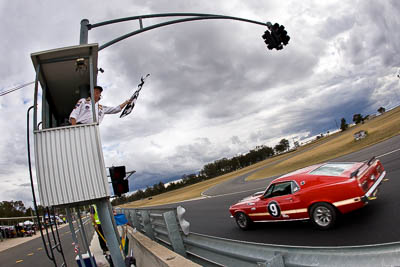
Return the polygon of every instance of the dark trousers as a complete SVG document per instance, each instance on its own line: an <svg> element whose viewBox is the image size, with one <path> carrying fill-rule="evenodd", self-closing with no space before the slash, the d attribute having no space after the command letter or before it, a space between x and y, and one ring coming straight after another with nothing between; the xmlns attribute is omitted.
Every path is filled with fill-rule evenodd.
<svg viewBox="0 0 400 267"><path fill-rule="evenodd" d="M108 249L106 243L103 238L98 234L100 233L97 233L101 249L104 251L108 251ZM97 224L98 231L102 234L101 235L105 238L104 234L102 230L101 224Z"/></svg>

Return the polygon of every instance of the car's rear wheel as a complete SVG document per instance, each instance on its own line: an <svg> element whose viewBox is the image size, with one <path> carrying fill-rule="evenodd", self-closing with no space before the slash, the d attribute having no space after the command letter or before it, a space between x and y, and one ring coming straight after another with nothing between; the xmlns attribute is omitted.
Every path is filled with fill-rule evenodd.
<svg viewBox="0 0 400 267"><path fill-rule="evenodd" d="M335 208L330 204L328 203L321 202L319 203L314 204L310 210L310 218L314 225L318 228L324 230L329 229L333 227L336 221L337 216L337 212Z"/></svg>
<svg viewBox="0 0 400 267"><path fill-rule="evenodd" d="M251 220L246 214L242 212L239 212L235 214L235 216L236 222L240 229L245 230L247 230L251 228L253 222Z"/></svg>

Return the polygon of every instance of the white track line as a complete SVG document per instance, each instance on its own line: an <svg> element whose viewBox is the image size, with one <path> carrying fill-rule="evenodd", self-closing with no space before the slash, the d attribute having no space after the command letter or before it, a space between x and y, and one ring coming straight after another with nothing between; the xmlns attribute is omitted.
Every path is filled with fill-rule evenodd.
<svg viewBox="0 0 400 267"><path fill-rule="evenodd" d="M384 156L389 155L396 152L400 151L400 149L396 149L396 150L391 151L378 156L375 158L379 158Z"/></svg>

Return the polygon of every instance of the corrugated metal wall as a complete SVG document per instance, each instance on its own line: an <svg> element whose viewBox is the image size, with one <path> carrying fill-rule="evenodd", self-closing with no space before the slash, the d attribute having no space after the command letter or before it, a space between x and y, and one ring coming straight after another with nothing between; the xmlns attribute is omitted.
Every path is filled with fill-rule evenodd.
<svg viewBox="0 0 400 267"><path fill-rule="evenodd" d="M62 127L35 131L35 156L36 174L38 182L39 193L42 205L49 206L73 203L110 196L109 187L106 174L99 132L98 125L94 124L89 124L70 127Z"/></svg>

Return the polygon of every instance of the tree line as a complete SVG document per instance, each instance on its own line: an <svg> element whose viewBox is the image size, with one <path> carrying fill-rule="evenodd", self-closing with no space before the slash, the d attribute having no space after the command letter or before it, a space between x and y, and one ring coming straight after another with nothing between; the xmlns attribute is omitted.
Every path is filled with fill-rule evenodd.
<svg viewBox="0 0 400 267"><path fill-rule="evenodd" d="M22 217L36 216L35 210L34 209L30 207L26 208L23 202L24 201L16 201L10 200L12 201L1 201L0 204L0 218ZM39 215L43 215L43 214L47 213L45 207L38 205L38 209ZM56 209L56 212L62 212L63 209Z"/></svg>
<svg viewBox="0 0 400 267"><path fill-rule="evenodd" d="M364 116L358 113L353 115L353 121L356 125L360 123L362 123L363 124L365 120L369 119L369 115ZM341 121L340 129L343 131L344 131L349 128L347 127L349 126L346 121L345 118L342 118ZM381 114L382 114L387 110L383 107L380 107L377 111Z"/></svg>
<svg viewBox="0 0 400 267"><path fill-rule="evenodd" d="M229 158L225 158L219 159L211 163L206 164L198 173L186 174L182 176L180 181L169 183L166 187L163 182L149 186L143 190L139 190L129 196L124 195L118 198L116 198L112 201L112 205L118 205L154 196L165 192L170 191L220 176L240 169L251 165L283 152L288 151L290 147L288 139L283 139L273 148L265 145L257 146L247 153Z"/></svg>
<svg viewBox="0 0 400 267"><path fill-rule="evenodd" d="M32 207L26 208L23 202L21 201L15 201L11 200L13 201L4 201L0 202L0 217L4 218L17 217L31 216L31 214L34 214ZM42 209L44 209L43 206Z"/></svg>

